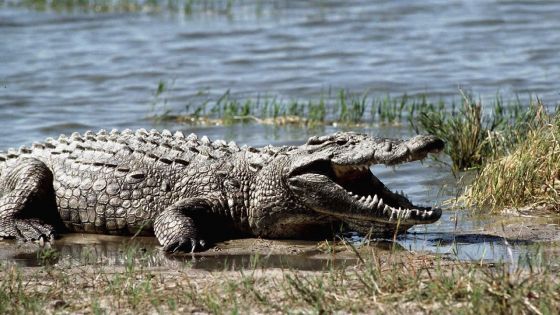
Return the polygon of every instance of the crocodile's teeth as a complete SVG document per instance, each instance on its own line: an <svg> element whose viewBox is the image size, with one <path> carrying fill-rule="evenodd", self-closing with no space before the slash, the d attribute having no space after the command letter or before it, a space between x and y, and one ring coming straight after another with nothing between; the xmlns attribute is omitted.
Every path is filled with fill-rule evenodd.
<svg viewBox="0 0 560 315"><path fill-rule="evenodd" d="M365 202L369 204L372 200L372 197L370 195L366 198Z"/></svg>
<svg viewBox="0 0 560 315"><path fill-rule="evenodd" d="M390 211L388 210L392 210L390 209L392 208L387 205L384 206L383 214L386 214Z"/></svg>
<svg viewBox="0 0 560 315"><path fill-rule="evenodd" d="M206 145L211 143L211 141L207 136L203 136L200 140L201 143Z"/></svg>
<svg viewBox="0 0 560 315"><path fill-rule="evenodd" d="M367 197L363 196L359 199L360 202L364 202L366 198Z"/></svg>
<svg viewBox="0 0 560 315"><path fill-rule="evenodd" d="M424 211L422 215L423 219L424 218L427 216L431 216L432 214L432 210L428 210L430 211Z"/></svg>
<svg viewBox="0 0 560 315"><path fill-rule="evenodd" d="M372 206L376 205L377 204L379 200L377 195L375 194L373 199L372 202Z"/></svg>
<svg viewBox="0 0 560 315"><path fill-rule="evenodd" d="M379 201L378 205L378 209L382 209L384 206L383 200L382 197Z"/></svg>
<svg viewBox="0 0 560 315"><path fill-rule="evenodd" d="M401 208L400 206L397 210L397 219L402 219L403 217L403 213L404 213Z"/></svg>
<svg viewBox="0 0 560 315"><path fill-rule="evenodd" d="M404 214L404 218L407 219L410 217L411 211L410 209L406 209Z"/></svg>

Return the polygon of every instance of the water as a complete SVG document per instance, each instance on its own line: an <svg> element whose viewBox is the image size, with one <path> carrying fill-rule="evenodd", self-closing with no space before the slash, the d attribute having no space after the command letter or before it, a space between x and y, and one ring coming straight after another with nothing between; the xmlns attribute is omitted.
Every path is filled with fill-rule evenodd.
<svg viewBox="0 0 560 315"><path fill-rule="evenodd" d="M110 13L37 11L5 5L0 10L0 124L10 127L0 129L0 148L15 146L64 131L77 129L150 126L150 122L144 120L158 82L164 80L172 85L169 107L180 109L201 91L218 96L229 89L236 95L246 96L267 94L285 98L313 98L331 89L345 88L357 92L369 91L377 95L426 94L438 97L457 96L459 86L489 99L498 91L508 97L536 94L548 103L558 103L559 97L556 82L560 82L560 65L556 53L560 48L560 4L556 1L405 1L245 1L235 3L228 15L218 10L195 10L192 15L177 14L165 10L160 13Z"/></svg>
<svg viewBox="0 0 560 315"><path fill-rule="evenodd" d="M169 109L180 110L193 99L220 95L227 91L240 98L268 95L282 99L315 99L332 90L345 89L377 95L425 94L433 98L457 98L459 87L472 91L483 99L492 99L498 91L507 99L537 95L550 105L560 102L557 84L560 80L560 64L556 53L560 48L560 1L438 1L272 1L244 0L224 9L223 2L215 7L197 7L190 15L181 10L95 13L87 10L39 11L0 2L0 150L64 133L104 128L166 128L183 130L253 145L302 143L309 135L336 131L333 126L313 129L251 125L217 126L187 126L170 123L159 124L147 119L158 82L165 81L170 88L165 100ZM447 212L441 222L398 240L406 249L450 252L459 249L458 258L495 260L510 256L511 245L515 255L521 255L527 244L504 245L503 241L484 237L489 242L472 242L453 248L446 242L456 231L452 212ZM396 170L379 168L374 171L393 188L406 191L416 203L434 204L454 196L455 180L447 169L437 163L408 164ZM406 128L385 127L361 130L369 133L394 136L409 136L413 132ZM462 231L471 232L479 226L469 217L463 214L459 226Z"/></svg>

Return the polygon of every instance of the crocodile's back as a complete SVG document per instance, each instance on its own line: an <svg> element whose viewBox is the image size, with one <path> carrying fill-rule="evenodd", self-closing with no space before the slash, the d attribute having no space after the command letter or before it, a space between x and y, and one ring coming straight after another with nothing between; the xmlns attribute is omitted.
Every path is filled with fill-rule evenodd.
<svg viewBox="0 0 560 315"><path fill-rule="evenodd" d="M101 131L96 134L88 132L82 135L75 133L68 137L62 136L57 139L48 139L44 142L34 144L29 148L22 147L17 151L11 150L0 156L0 172L5 172L24 159L30 158L38 160L45 164L52 173L52 185L58 210L65 226L71 231L118 234L137 233L139 229L151 231L153 218L164 209L184 196L195 194L197 188L196 181L201 170L207 172L240 149L233 143L227 144L223 141L210 141L205 137L199 139L194 135L185 137L180 133L176 133L139 130L135 132L126 130L122 132L113 131L109 133Z"/></svg>

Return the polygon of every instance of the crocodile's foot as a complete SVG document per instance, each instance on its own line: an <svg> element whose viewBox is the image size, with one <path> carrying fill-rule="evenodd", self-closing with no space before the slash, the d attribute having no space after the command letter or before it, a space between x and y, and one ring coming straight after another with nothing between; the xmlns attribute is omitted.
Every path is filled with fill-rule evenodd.
<svg viewBox="0 0 560 315"><path fill-rule="evenodd" d="M163 251L170 253L174 253L178 251L185 251L193 253L193 252L205 250L206 248L206 241L193 238L190 238L182 236L175 237L177 238L170 239L168 243L163 245Z"/></svg>
<svg viewBox="0 0 560 315"><path fill-rule="evenodd" d="M41 244L52 241L56 236L54 228L50 225L42 222L36 219L15 219L5 224L0 224L2 228L0 232L0 238L11 239L15 239L26 242L31 241L35 241Z"/></svg>
<svg viewBox="0 0 560 315"><path fill-rule="evenodd" d="M177 203L171 206L157 216L154 222L154 232L165 252L175 252L179 250L191 252L200 251L205 249L207 242L201 238L195 223L191 217L185 215L184 211L190 211L185 209L189 209L190 204L196 204L195 200L185 200Z"/></svg>

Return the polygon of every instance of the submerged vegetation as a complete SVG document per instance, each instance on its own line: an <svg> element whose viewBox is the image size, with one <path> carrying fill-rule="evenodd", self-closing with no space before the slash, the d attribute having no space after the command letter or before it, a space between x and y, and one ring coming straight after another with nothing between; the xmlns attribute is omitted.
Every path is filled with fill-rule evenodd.
<svg viewBox="0 0 560 315"><path fill-rule="evenodd" d="M34 313L46 311L50 313L117 313L121 312L166 313L202 312L215 314L232 313L329 313L338 312L365 313L374 312L399 314L404 312L427 313L431 312L477 314L486 313L519 314L525 313L552 314L560 311L560 280L556 266L541 262L537 255L529 264L529 268L520 268L504 263L492 264L460 263L428 255L380 253L373 248L367 247L354 250L361 263L355 266L339 269L332 268L317 272L260 268L256 258L254 267L239 271L228 270L209 272L184 267L174 268L153 268L140 263L144 254L140 251L125 251L124 267L110 267L94 264L73 266L55 265L34 268L0 265L0 313Z"/></svg>
<svg viewBox="0 0 560 315"><path fill-rule="evenodd" d="M372 98L367 92L358 94L342 90L336 92L330 91L315 100L284 100L277 97L261 96L241 99L232 95L229 90L217 97L211 97L201 92L191 101L184 106L183 110L175 111L171 110L168 105L169 86L164 82L160 82L155 93L155 97L152 103L151 117L157 121L171 121L198 124L228 124L250 122L281 125L285 124L316 125L344 125L349 126L364 125L372 123L395 124L401 124L421 112L441 111L445 109L445 102L432 103L425 97L414 98L406 95L396 98L387 96L379 98Z"/></svg>

